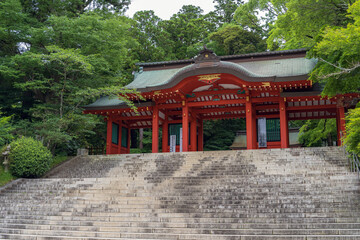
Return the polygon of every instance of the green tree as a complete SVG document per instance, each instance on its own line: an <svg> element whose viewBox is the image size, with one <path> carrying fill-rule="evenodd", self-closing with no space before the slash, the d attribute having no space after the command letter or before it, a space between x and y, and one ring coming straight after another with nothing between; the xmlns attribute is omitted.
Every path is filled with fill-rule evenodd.
<svg viewBox="0 0 360 240"><path fill-rule="evenodd" d="M132 28L132 36L136 39L138 43L133 50L132 54L135 59L141 62L147 62L158 61L171 60L175 59L175 55L173 53L173 43L170 39L170 34L167 32L160 26L162 21L159 17L155 15L153 11L140 11L135 13L133 17Z"/></svg>
<svg viewBox="0 0 360 240"><path fill-rule="evenodd" d="M14 129L10 122L11 118L12 117L1 117L0 115L0 147L5 145L6 144L10 143L10 141L14 138L12 132Z"/></svg>
<svg viewBox="0 0 360 240"><path fill-rule="evenodd" d="M333 142L337 140L337 135L336 120L334 119L323 119L319 120L309 120L300 128L299 141L303 146L312 147L321 146L325 143L327 143L327 145L332 146Z"/></svg>
<svg viewBox="0 0 360 240"><path fill-rule="evenodd" d="M336 0L332 1L322 0L317 1L307 0L289 0L286 4L287 12L278 16L273 29L271 29L270 35L268 41L269 46L273 45L274 42L280 46L284 45L284 47L289 49L305 47L311 47L315 44L322 29L327 26L337 26L339 27L346 26L349 20L346 16L349 5L355 1L350 0L345 3L343 0Z"/></svg>
<svg viewBox="0 0 360 240"><path fill-rule="evenodd" d="M131 2L130 0L71 0L61 1L57 0L53 1L41 0L21 0L21 3L24 8L24 12L35 19L40 22L44 22L48 20L49 16L62 16L75 17L80 15L88 11L99 10L104 12L108 12L123 13L127 10Z"/></svg>
<svg viewBox="0 0 360 240"><path fill-rule="evenodd" d="M178 13L173 15L170 20L165 21L161 22L161 26L164 30L170 34L170 39L173 43L173 51L175 55L176 59L183 59L190 58L194 57L192 49L194 45L198 46L204 44L206 39L211 32L215 31L216 27L213 23L209 21L205 15L202 15L203 10L199 7L191 5L184 5L179 11Z"/></svg>
<svg viewBox="0 0 360 240"><path fill-rule="evenodd" d="M278 16L286 13L287 9L286 4L289 0L250 0L245 3L239 6L236 11L234 16L234 20L241 26L246 29L247 28L254 31L262 36L267 38L272 27ZM270 48L274 48L271 45Z"/></svg>
<svg viewBox="0 0 360 240"><path fill-rule="evenodd" d="M213 0L213 3L215 3L215 10L214 12L217 17L217 24L221 25L220 26L225 23L230 23L233 21L233 17L235 12L239 5L243 4L244 2L241 0Z"/></svg>
<svg viewBox="0 0 360 240"><path fill-rule="evenodd" d="M28 28L30 33L28 37L29 49L24 53L1 59L3 63L0 69L0 79L6 83L5 87L15 95L10 101L6 98L8 93L4 91L0 98L6 100L4 110L7 116L16 112L17 128L15 132L20 135L33 136L39 136L44 143L54 152L60 147L71 144L79 146L85 145L88 137L94 133L91 129L102 123L101 118L95 116L82 114L80 106L102 95L109 94L113 96L126 91L122 87L131 80L132 65L134 61L130 54L131 48L137 44L127 33L130 26L130 20L118 14L88 12L74 18L66 16L51 16L45 23Z"/></svg>
<svg viewBox="0 0 360 240"><path fill-rule="evenodd" d="M238 25L232 24L227 24L222 27L216 32L210 34L209 39L213 42L210 42L208 46L214 50L218 55L231 55L248 53L264 51L266 50L266 42L262 39L260 35L256 34L255 32L251 32L243 29Z"/></svg>
<svg viewBox="0 0 360 240"><path fill-rule="evenodd" d="M204 121L204 150L229 150L234 140L237 131L245 129L245 123L244 119L226 119L224 120Z"/></svg>
<svg viewBox="0 0 360 240"><path fill-rule="evenodd" d="M74 110L78 104L78 99L74 97L74 93L80 88L86 77L90 76L91 72L91 66L85 57L79 54L79 50L63 49L53 46L48 46L48 54L27 52L21 55L18 55L13 58L13 64L14 74L17 74L16 79L23 80L17 82L15 86L19 89L32 92L36 103L29 110L31 114L33 131L35 134L41 136L44 143L49 147L53 149L59 144L71 140L71 135L81 134L81 131L89 130L85 127L90 123L89 119L83 123L75 124L79 117L74 116ZM76 126L80 128L73 129ZM94 122L91 123L93 128Z"/></svg>
<svg viewBox="0 0 360 240"><path fill-rule="evenodd" d="M350 110L346 118L347 122L346 129L346 135L344 141L344 142L347 146L348 150L355 153L359 155L360 153L360 106L357 107L357 108Z"/></svg>
<svg viewBox="0 0 360 240"><path fill-rule="evenodd" d="M360 58L358 53L360 52L360 1L358 0L349 7L347 16L352 21L344 27L328 27L324 29L323 34L313 49L312 55L320 60L317 66L311 76L312 79L326 83L323 94L333 96L339 93L359 92L360 86ZM359 125L360 118L359 113L359 105L357 108L349 111L347 119L345 143L348 147L349 150L359 154L359 148L360 140L358 135L360 130Z"/></svg>
<svg viewBox="0 0 360 240"><path fill-rule="evenodd" d="M326 83L323 94L333 96L339 93L357 92L360 87L360 58L359 54L360 50L360 1L356 1L348 10L348 18L354 22L348 24L344 27L329 26L324 29L323 34L318 40L311 55L319 59L319 63L311 75L311 79Z"/></svg>
<svg viewBox="0 0 360 240"><path fill-rule="evenodd" d="M22 6L18 0L8 0L0 2L0 57L12 56L21 52L21 48L19 44L27 41L28 36L28 31L29 27L26 23L27 19L26 15L22 11Z"/></svg>

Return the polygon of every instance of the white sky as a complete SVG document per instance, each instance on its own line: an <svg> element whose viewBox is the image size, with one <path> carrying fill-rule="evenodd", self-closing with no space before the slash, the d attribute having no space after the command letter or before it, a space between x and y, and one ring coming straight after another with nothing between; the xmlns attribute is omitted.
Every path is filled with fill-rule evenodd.
<svg viewBox="0 0 360 240"><path fill-rule="evenodd" d="M176 0L132 0L128 10L127 10L125 14L130 17L133 17L134 13L138 11L147 10L153 10L157 16L164 20L168 20L171 16L179 11L183 5L192 5L202 7L200 8L204 10L204 14L214 10L214 5L213 0L180 0L182 1Z"/></svg>

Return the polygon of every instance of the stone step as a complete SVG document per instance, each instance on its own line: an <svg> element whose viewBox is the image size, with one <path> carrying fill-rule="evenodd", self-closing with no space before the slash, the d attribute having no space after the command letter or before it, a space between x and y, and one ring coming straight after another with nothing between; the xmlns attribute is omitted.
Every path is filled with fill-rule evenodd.
<svg viewBox="0 0 360 240"><path fill-rule="evenodd" d="M24 219L20 220L16 219L0 219L0 226L11 225L11 224L20 225L38 225L43 226L51 225L62 226L83 226L106 227L137 227L160 228L192 228L215 229L360 229L360 223L327 223L293 224L285 223L281 224L251 223L198 223L176 222L175 223L169 222L149 222L133 221L114 222L92 221L64 221L34 220Z"/></svg>
<svg viewBox="0 0 360 240"><path fill-rule="evenodd" d="M68 231L66 232L62 231L60 232L44 230L39 231L35 230L17 230L0 229L0 231L5 231L1 234L25 234L29 236L34 235L42 237L40 235L59 237L64 237L68 236L73 237L82 237L94 239L95 238L121 239L125 238L134 239L176 239L200 239L198 240L207 239L304 239L318 239L315 237L319 237L320 240L324 236L312 235L279 235L274 234L268 235L263 235L254 233L250 235L233 235L213 234L210 232L206 234L177 234L145 233L113 233L91 232L82 232ZM330 238L324 238L327 239L344 239L345 236L349 239L355 239L360 236L360 235L342 235L337 234L333 235L326 235Z"/></svg>
<svg viewBox="0 0 360 240"><path fill-rule="evenodd" d="M16 234L0 233L0 239L11 239L30 240L63 240L61 239L68 240L84 240L84 238L83 237L63 236L43 235L42 236L36 235L20 234ZM134 238L121 238L123 237L115 238L111 238L107 237L103 238L99 237L93 237L90 239L95 240L107 240L114 239L129 240L133 240ZM136 238L138 240L150 240L150 239L140 238ZM172 238L167 239L165 238L162 240L172 240ZM152 237L151 240L153 240L153 238Z"/></svg>
<svg viewBox="0 0 360 240"><path fill-rule="evenodd" d="M8 230L23 230L31 233L34 230L47 231L62 232L64 231L69 232L97 232L99 237L100 233L113 233L117 234L128 233L149 233L172 234L181 234L185 232L188 234L209 234L209 233L217 235L360 235L360 229L337 229L339 228L331 229L328 228L324 229L289 229L291 228L283 229L258 228L256 229L229 229L225 228L219 229L215 227L210 228L189 228L185 227L165 228L134 227L125 227L93 226L80 226L58 225L39 225L9 224L1 224L0 229L5 232Z"/></svg>
<svg viewBox="0 0 360 240"><path fill-rule="evenodd" d="M208 224L212 223L219 224L237 223L252 224L310 224L317 223L315 224L324 223L360 223L360 217L344 217L340 218L336 217L320 217L322 216L314 217L298 218L280 217L276 218L272 217L268 218L258 217L232 217L224 218L220 217L208 218L190 217L186 216L182 217L175 217L169 218L156 216L144 217L146 216L120 217L99 217L99 216L92 218L84 216L36 216L32 215L22 216L17 216L11 215L4 218L6 220L16 220L20 221L27 220L31 221L35 220L37 221L41 220L46 221L57 222L61 221L76 222L80 221L85 222L101 221L106 222L155 222L178 223L185 223L189 224L196 223L204 223Z"/></svg>
<svg viewBox="0 0 360 240"><path fill-rule="evenodd" d="M1 190L0 199L0 238L25 239L193 239L331 239L360 239L360 211L360 182L356 173L349 173L348 163L341 148L331 147L330 148L292 149L177 153L79 157L60 166L45 179L20 180L15 184Z"/></svg>
<svg viewBox="0 0 360 240"><path fill-rule="evenodd" d="M108 211L126 210L128 211L135 210L133 211L155 209L164 209L164 204L178 208L192 208L205 207L202 202L192 201L159 201L145 201L139 200L140 202L119 201L116 203L109 203L103 202L98 204L92 203L87 204L77 203L65 203L59 199L57 203L51 202L42 202L41 205L31 205L32 202L18 203L10 202L4 203L0 206L0 210L7 210L15 207L17 211L26 210L35 210L39 209L43 210L48 209L73 208L78 210L90 208L94 210L100 210L104 209ZM310 200L302 201L292 201L288 200L282 201L277 200L272 202L250 202L252 201L245 202L227 201L223 200L215 201L207 201L206 204L208 208L224 206L235 209L239 208L244 209L248 209L257 208L255 209L271 208L282 209L295 208L314 209L312 208L320 209L332 207L336 209L344 208L353 210L359 207L360 203L345 202L339 201L337 202L327 199L320 202L314 202Z"/></svg>
<svg viewBox="0 0 360 240"><path fill-rule="evenodd" d="M172 214L170 215L179 214L192 214L190 217L194 216L193 213L200 217L249 217L253 216L266 217L280 217L287 215L300 218L303 217L319 216L326 217L343 217L356 216L351 208L347 209L335 210L326 208L320 209L315 208L309 209L294 209L290 208L276 209L255 209L257 208L250 209L246 208L242 209L225 209L221 208L213 209L180 208L154 209L146 211L142 209L138 211L130 209L121 210L113 211L115 210L103 211L104 210L97 211L91 208L85 209L72 209L62 208L57 211L50 211L46 209L40 211L32 209L28 209L28 211L22 210L12 210L1 211L0 214L9 216L12 215L23 215L21 216L29 215L33 216L35 215L39 216L43 215L48 216L80 216L97 217L101 216L112 217L145 216L155 216L160 215L164 217L169 217L162 214Z"/></svg>

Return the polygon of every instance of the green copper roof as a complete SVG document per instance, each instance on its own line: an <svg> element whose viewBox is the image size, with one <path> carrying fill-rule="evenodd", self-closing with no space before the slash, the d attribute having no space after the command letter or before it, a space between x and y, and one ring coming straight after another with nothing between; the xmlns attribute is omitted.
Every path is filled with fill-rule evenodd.
<svg viewBox="0 0 360 240"><path fill-rule="evenodd" d="M122 106L124 106L125 103L117 98L106 96L99 98L98 100L93 103L86 106L84 107L87 108L97 108L102 109L102 108L106 109L107 107L111 106L115 108Z"/></svg>
<svg viewBox="0 0 360 240"><path fill-rule="evenodd" d="M310 73L315 66L317 62L315 59L297 58L289 58L291 59L268 60L263 61L247 62L242 62L238 64L253 72L262 75L269 75L279 77L286 77L306 75Z"/></svg>
<svg viewBox="0 0 360 240"><path fill-rule="evenodd" d="M167 68L160 70L149 70L136 73L133 81L125 87L129 88L136 89L142 92L147 92L161 89L165 89L173 87L185 78L191 76L206 74L221 73L228 73L236 76L245 81L254 82L268 81L273 82L304 80L316 65L317 61L314 59L307 59L303 57L305 55L288 56L284 53L305 53L304 49L297 50L259 53L245 55L233 56L235 58L226 57L233 62L226 61L224 57L218 57L213 54L211 59L207 59L203 60L205 53L199 55L192 60L169 62L173 64L177 63L190 64L184 67L178 67L170 68L170 65L154 63L149 63L148 66L156 66L160 68L165 65ZM92 104L85 106L85 109L106 109L127 107L122 100L114 98L102 97ZM276 57L264 58L268 55L282 57L280 58ZM212 63L203 65L202 66L201 62ZM253 58L259 55L262 59Z"/></svg>
<svg viewBox="0 0 360 240"><path fill-rule="evenodd" d="M291 77L307 75L313 69L317 62L316 60L303 58L294 58L273 60L253 61L236 63L228 62L220 62L225 66L243 72L247 77L254 78L291 78ZM148 71L135 74L135 80L125 87L131 88L140 89L159 87L160 88L164 85L168 85L174 78L178 74L194 68L194 64L181 68ZM193 73L197 76L199 74Z"/></svg>
<svg viewBox="0 0 360 240"><path fill-rule="evenodd" d="M129 88L136 88L136 89L140 88L153 87L162 85L166 83L178 72L183 68L177 68L175 69L156 70L152 71L145 71L141 73L136 73L133 82L132 82L125 87Z"/></svg>

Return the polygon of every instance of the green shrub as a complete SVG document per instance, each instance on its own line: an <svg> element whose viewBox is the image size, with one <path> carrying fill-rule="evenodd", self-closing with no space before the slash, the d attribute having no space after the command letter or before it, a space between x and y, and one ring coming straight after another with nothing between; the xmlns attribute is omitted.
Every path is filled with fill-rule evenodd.
<svg viewBox="0 0 360 240"><path fill-rule="evenodd" d="M10 169L13 175L20 177L30 178L39 177L45 174L50 168L50 164L52 160L52 156L50 151L40 142L29 137L23 137L11 143L10 164Z"/></svg>

